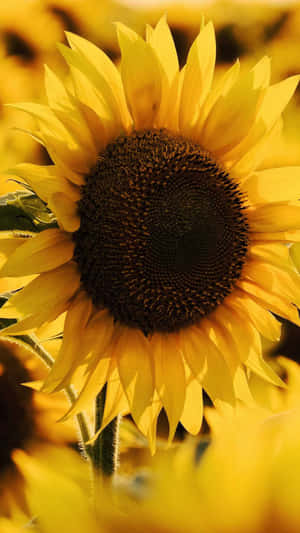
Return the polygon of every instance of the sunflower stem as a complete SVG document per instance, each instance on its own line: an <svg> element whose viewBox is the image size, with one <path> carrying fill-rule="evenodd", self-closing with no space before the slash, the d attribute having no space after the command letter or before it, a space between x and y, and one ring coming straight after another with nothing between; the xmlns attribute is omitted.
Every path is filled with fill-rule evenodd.
<svg viewBox="0 0 300 533"><path fill-rule="evenodd" d="M85 459L92 459L93 452L91 444L87 444L91 439L90 425L86 416L84 413L78 413L76 416L77 423L79 428L79 447ZM50 370L53 366L55 361L51 355L40 343L35 335L24 335L13 339L20 344L24 344L27 348L30 347L34 352ZM71 405L75 403L77 399L77 394L75 390L72 386L67 386L64 391Z"/></svg>
<svg viewBox="0 0 300 533"><path fill-rule="evenodd" d="M95 470L107 477L111 477L115 473L118 456L118 439L119 417L114 418L99 434L93 445L93 462ZM106 384L96 398L95 415L95 434L99 431L102 425L106 396Z"/></svg>

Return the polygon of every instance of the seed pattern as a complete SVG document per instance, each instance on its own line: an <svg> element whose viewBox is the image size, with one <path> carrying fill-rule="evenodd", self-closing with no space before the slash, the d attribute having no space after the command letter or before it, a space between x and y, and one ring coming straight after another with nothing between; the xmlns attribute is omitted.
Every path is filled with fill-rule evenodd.
<svg viewBox="0 0 300 533"><path fill-rule="evenodd" d="M91 297L95 306L108 308L116 320L131 327L139 328L146 335L156 332L173 332L199 321L219 305L231 291L235 281L239 278L245 259L248 243L248 225L244 212L243 197L236 184L214 159L196 143L162 129L135 132L127 136L121 136L106 147L105 151L99 155L98 162L87 177L78 207L81 220L80 229L74 234L75 244L75 258L80 268L82 285Z"/></svg>

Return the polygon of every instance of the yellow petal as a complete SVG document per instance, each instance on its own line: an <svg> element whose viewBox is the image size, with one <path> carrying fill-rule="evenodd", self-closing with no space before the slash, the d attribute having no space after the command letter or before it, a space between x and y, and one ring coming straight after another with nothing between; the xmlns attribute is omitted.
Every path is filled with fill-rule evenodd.
<svg viewBox="0 0 300 533"><path fill-rule="evenodd" d="M0 231L0 264L3 265L9 256L14 253L17 248L23 244L28 241L28 239L34 236L35 234L30 232L26 232L8 231Z"/></svg>
<svg viewBox="0 0 300 533"><path fill-rule="evenodd" d="M186 329L182 329L179 333L179 337L180 349L182 350L184 358L196 379L197 379L201 385L208 369L209 360L208 359L211 348L209 339L207 339L206 347L203 343L202 335L198 328L192 326Z"/></svg>
<svg viewBox="0 0 300 533"><path fill-rule="evenodd" d="M165 15L159 21L156 26L151 35L148 41L151 45L155 51L160 62L167 77L169 86L171 86L176 75L177 75L179 68L177 53L176 49L171 32L167 23Z"/></svg>
<svg viewBox="0 0 300 533"><path fill-rule="evenodd" d="M251 231L256 232L277 232L300 229L300 204L295 204L284 202L275 202L277 203L264 204L248 210L247 215L250 225Z"/></svg>
<svg viewBox="0 0 300 533"><path fill-rule="evenodd" d="M185 363L186 377L186 394L184 408L181 416L180 421L187 431L193 435L197 435L201 429L203 418L203 400L202 387L199 382L191 374L189 367Z"/></svg>
<svg viewBox="0 0 300 533"><path fill-rule="evenodd" d="M51 307L45 306L43 310L26 316L26 318L20 320L16 323L1 330L1 335L18 335L29 334L35 331L39 327L55 320L66 311L69 305L69 302L65 300L59 301L53 304ZM18 315L17 310L15 315Z"/></svg>
<svg viewBox="0 0 300 533"><path fill-rule="evenodd" d="M179 130L179 114L180 104L183 82L184 78L185 68L183 68L176 76L170 89L169 102L168 102L164 125L165 127L170 129L170 130L175 132Z"/></svg>
<svg viewBox="0 0 300 533"><path fill-rule="evenodd" d="M232 376L234 375L240 363L240 359L238 351L237 351L232 338L232 325L230 319L224 320L225 316L223 310L223 306L219 306L214 313L210 315L210 317L201 321L201 328L214 345L222 355Z"/></svg>
<svg viewBox="0 0 300 533"><path fill-rule="evenodd" d="M75 139L60 120L55 115L49 106L35 103L18 103L15 107L30 114L37 120L40 130L39 135L44 142L54 162L58 164L62 161L72 170L79 173L87 173L93 161L89 154L85 153Z"/></svg>
<svg viewBox="0 0 300 533"><path fill-rule="evenodd" d="M153 48L137 35L134 39L131 33L134 33L118 22L117 27L118 38L122 54L121 73L127 101L134 123L135 129L143 129L152 127L160 106L161 100L161 73L158 60Z"/></svg>
<svg viewBox="0 0 300 533"><path fill-rule="evenodd" d="M263 241L265 242L270 241L291 243L292 242L300 242L300 230L290 230L292 231L282 232L274 232L270 233L266 232L252 233L251 236L251 240L257 242Z"/></svg>
<svg viewBox="0 0 300 533"><path fill-rule="evenodd" d="M300 271L300 246L298 243L293 245L290 248L290 256L292 261L296 268L299 273Z"/></svg>
<svg viewBox="0 0 300 533"><path fill-rule="evenodd" d="M275 385L282 385L282 382L275 372L266 364L262 357L262 352L261 339L258 332L251 322L245 321L243 319L236 311L230 311L225 313L225 309L223 306L222 313L224 317L226 313L231 325L231 333L240 356L241 361L254 372L264 379Z"/></svg>
<svg viewBox="0 0 300 533"><path fill-rule="evenodd" d="M124 415L130 412L127 398L120 380L117 367L116 366L111 373L107 384L105 404L102 423L101 430L109 424L113 419L119 415Z"/></svg>
<svg viewBox="0 0 300 533"><path fill-rule="evenodd" d="M104 356L94 360L82 389L75 403L71 407L61 420L61 422L72 416L74 416L84 410L89 408L96 397L98 393L100 393L108 378L111 365L111 359L109 355ZM52 390L51 378L49 378L49 389L48 386L48 381L44 384L44 391Z"/></svg>
<svg viewBox="0 0 300 533"><path fill-rule="evenodd" d="M269 136L269 133L280 119L282 113L293 95L298 83L299 77L293 76L267 88L261 103L260 108L257 114L255 123L243 141L226 155L228 160L237 161L242 160L238 167L237 175L242 167L242 162L244 159L244 166L250 166L250 157L254 155L257 150L257 146L264 144L263 138ZM252 168L257 168L256 162L252 164ZM247 158L247 152L251 153Z"/></svg>
<svg viewBox="0 0 300 533"><path fill-rule="evenodd" d="M31 314L36 314L44 312L46 308L50 313L51 308L60 303L68 301L79 287L80 279L80 275L75 264L68 263L50 272L43 273L36 278L23 289L19 292L13 295L5 305L0 309L0 316L12 318L25 317Z"/></svg>
<svg viewBox="0 0 300 533"><path fill-rule="evenodd" d="M76 96L81 104L81 109L83 113L93 137L95 145L98 151L102 150L110 140L118 135L122 129L121 125L119 112L114 105L115 101L111 89L104 80L100 78L97 72L93 66L88 64L79 54L63 45L59 45L59 49L69 66L70 70L71 78Z"/></svg>
<svg viewBox="0 0 300 533"><path fill-rule="evenodd" d="M158 394L166 411L169 423L169 442L173 439L177 426L183 411L185 400L185 373L182 356L178 348L174 335L154 334L151 340L151 350L153 350L153 354L155 369L155 383Z"/></svg>
<svg viewBox="0 0 300 533"><path fill-rule="evenodd" d="M268 56L264 56L259 60L253 68L252 70L254 74L254 83L253 85L254 89L259 88L257 87L266 88L269 86L271 74L271 61L269 57Z"/></svg>
<svg viewBox="0 0 300 533"><path fill-rule="evenodd" d="M90 533L96 533L97 529L96 520L92 515L90 506L83 503L84 491L77 479L83 479L87 473L80 461L70 450L61 452L48 447L44 452L44 457L41 454L29 455L19 449L14 451L13 459L22 475L26 480L26 502L28 506L29 516L39 516L39 522L42 532L49 533L53 527L55 531L64 531L66 523L71 533L81 533L83 523ZM48 454L48 459L44 458Z"/></svg>
<svg viewBox="0 0 300 533"><path fill-rule="evenodd" d="M49 199L48 204L50 208L53 212L57 218L59 223L65 231L73 233L80 227L80 218L78 214L77 203L73 201L70 197L65 194L61 192L55 192Z"/></svg>
<svg viewBox="0 0 300 533"><path fill-rule="evenodd" d="M230 371L233 390L234 392L234 398L242 401L249 405L253 405L253 399L249 387L248 381L241 363L240 354L233 337L233 325L230 316L226 318L224 311L224 306L220 306L212 316L211 320L206 319L202 321L202 328L204 328L217 348L224 358ZM220 400L218 402L220 405Z"/></svg>
<svg viewBox="0 0 300 533"><path fill-rule="evenodd" d="M270 129L280 116L291 99L296 89L299 82L300 76L296 75L297 76L292 76L269 87L266 92L260 109L258 114L257 121L262 120L266 126L266 129Z"/></svg>
<svg viewBox="0 0 300 533"><path fill-rule="evenodd" d="M204 125L201 136L201 144L206 148L217 153L224 150L228 151L242 140L248 132L254 122L262 90L260 87L254 90L254 73L251 71L245 75L239 77L235 83L226 94L222 94L213 107Z"/></svg>
<svg viewBox="0 0 300 533"><path fill-rule="evenodd" d="M201 142L202 133L202 129L205 122L208 116L215 105L219 100L224 98L236 83L239 77L240 71L240 63L238 59L224 74L218 82L212 88L203 106L201 113L193 131L192 136L197 139Z"/></svg>
<svg viewBox="0 0 300 533"><path fill-rule="evenodd" d="M22 276L39 273L54 269L63 264L68 262L73 256L74 244L69 235L58 229L50 229L44 231L23 243L10 255L7 261L0 271L0 274L4 276Z"/></svg>
<svg viewBox="0 0 300 533"><path fill-rule="evenodd" d="M121 382L128 401L133 418L138 426L143 414L148 405L152 403L154 392L154 371L149 350L149 344L141 331L127 328L121 333L116 349L116 355L118 368Z"/></svg>
<svg viewBox="0 0 300 533"><path fill-rule="evenodd" d="M3 533L20 533L20 528L16 525L13 524L10 519L1 518L0 521L0 529L2 532Z"/></svg>
<svg viewBox="0 0 300 533"><path fill-rule="evenodd" d="M256 403L250 390L248 377L245 369L240 365L236 370L233 381L234 389L236 398L242 402L246 405L250 407L255 407Z"/></svg>
<svg viewBox="0 0 300 533"><path fill-rule="evenodd" d="M248 256L252 259L262 261L269 263L289 272L296 272L296 269L291 258L290 253L290 249L285 244L273 242L268 243L254 243L249 246L248 252Z"/></svg>
<svg viewBox="0 0 300 533"><path fill-rule="evenodd" d="M241 280L236 283L242 290L249 294L257 301L267 309L276 314L283 317L300 326L300 322L298 312L296 306L295 306L284 299L283 297L273 294L254 283L246 280Z"/></svg>
<svg viewBox="0 0 300 533"><path fill-rule="evenodd" d="M260 333L263 336L273 341L280 341L281 325L272 314L246 294L236 288L232 297L227 298L224 302L229 308L233 308L245 318L245 320L250 320Z"/></svg>
<svg viewBox="0 0 300 533"><path fill-rule="evenodd" d="M164 16L160 19L155 28L155 29L148 33L147 41L153 49L157 57L161 70L161 78L162 82L161 93L161 102L159 112L155 122L157 128L165 126L165 121L168 107L170 103L170 91L175 78L178 74L179 68L177 53L171 32Z"/></svg>
<svg viewBox="0 0 300 533"><path fill-rule="evenodd" d="M69 93L64 85L54 72L47 66L45 66L45 84L48 101L50 107L59 120L63 123L72 136L84 150L90 152L89 159L92 160L96 160L97 152L91 134L84 117L81 112L74 97Z"/></svg>
<svg viewBox="0 0 300 533"><path fill-rule="evenodd" d="M210 21L206 26L202 28L198 36L192 45L188 55L182 90L179 118L180 129L184 135L188 135L191 131L199 116L201 108L210 91L213 78L215 64L216 50L215 36L213 25Z"/></svg>
<svg viewBox="0 0 300 533"><path fill-rule="evenodd" d="M91 354L97 358L103 355L107 350L112 342L115 331L114 320L113 318L107 310L100 310L93 315L86 327L82 341L83 345L83 351L87 354Z"/></svg>
<svg viewBox="0 0 300 533"><path fill-rule="evenodd" d="M150 453L153 455L156 449L157 423L158 417L160 412L162 408L162 404L160 399L159 399L157 391L154 392L153 400L151 404L147 406L144 412L139 421L138 427L141 433L145 435L149 442Z"/></svg>
<svg viewBox="0 0 300 533"><path fill-rule="evenodd" d="M265 290L270 292L272 294L276 294L287 301L292 302L300 306L300 278L298 274L293 272L287 272L273 265L260 262L256 260L247 263L243 270L243 278L251 281Z"/></svg>
<svg viewBox="0 0 300 533"><path fill-rule="evenodd" d="M180 334L180 346L183 352L186 361L195 377L203 387L213 402L217 399L223 402L235 403L232 380L229 369L222 355L206 333L201 327L197 327L195 332L193 331L191 336L189 336L189 327L185 333L184 329Z"/></svg>
<svg viewBox="0 0 300 533"><path fill-rule="evenodd" d="M257 204L271 202L294 201L298 200L300 197L300 167L286 167L267 169L257 172L250 176L242 186L242 189L246 192L248 200L253 204Z"/></svg>
<svg viewBox="0 0 300 533"><path fill-rule="evenodd" d="M260 124L261 128L259 132L256 136L256 140L252 143L247 141L248 137L245 138L245 148L241 150L242 154L234 154L233 151L221 157L225 165L230 167L231 174L235 176L237 180L241 183L254 171L260 167L269 154L270 152L277 143L282 134L282 118L280 117L276 123L269 129L265 133L264 125Z"/></svg>
<svg viewBox="0 0 300 533"><path fill-rule="evenodd" d="M63 341L54 365L45 383L44 390L50 392L60 390L65 387L66 378L71 375L80 361L83 334L92 311L92 303L89 297L82 291L81 291L72 302L67 313L64 325Z"/></svg>
<svg viewBox="0 0 300 533"><path fill-rule="evenodd" d="M20 163L8 171L10 174L22 179L30 185L40 198L46 202L48 202L50 195L56 192L62 192L69 196L72 200L77 201L80 197L80 192L79 188L69 182L64 177L59 175L55 165L44 166L27 163Z"/></svg>
<svg viewBox="0 0 300 533"><path fill-rule="evenodd" d="M67 39L71 47L79 53L84 58L85 62L92 65L96 70L99 77L104 80L112 92L116 102L112 102L115 108L116 107L120 113L124 128L128 129L130 125L130 117L128 111L123 87L120 74L117 68L111 60L107 57L105 53L89 41L78 35L68 32L66 32Z"/></svg>

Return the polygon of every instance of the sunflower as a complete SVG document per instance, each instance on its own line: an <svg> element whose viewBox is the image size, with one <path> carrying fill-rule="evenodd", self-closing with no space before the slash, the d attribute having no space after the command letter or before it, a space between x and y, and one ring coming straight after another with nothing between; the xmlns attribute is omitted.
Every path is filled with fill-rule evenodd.
<svg viewBox="0 0 300 533"><path fill-rule="evenodd" d="M20 335L53 320L66 311L63 342L55 364L44 385L45 392L63 389L79 366L85 370L86 380L71 415L83 409L107 383L103 427L119 413L130 412L141 431L154 443L157 417L163 406L167 414L171 440L179 420L190 433L198 434L202 419L202 387L215 403L253 402L248 383L248 372L254 372L277 385L282 383L262 358L261 335L272 340L280 338L280 325L274 313L299 325L299 276L290 258L287 243L300 240L300 167L264 168L264 161L281 129L281 114L295 91L299 77L294 76L274 85L269 85L270 61L266 56L247 74L241 74L239 61L232 66L216 86L213 82L215 59L215 37L212 22L204 24L190 50L185 67L179 71L176 50L166 21L163 17L154 29L148 27L146 41L120 23L117 28L122 57L121 74L107 56L93 44L74 34L66 34L71 48L61 45L60 49L69 66L73 87L69 90L50 69L46 67L46 87L48 105L25 103L17 106L37 118L38 130L33 133L46 147L54 164L47 166L20 164L11 173L27 182L56 215L59 226L34 235L24 232L4 232L0 247L8 258L1 271L2 276L37 275L26 287L12 296L1 310L0 316L20 320L2 331L6 335Z"/></svg>
<svg viewBox="0 0 300 533"><path fill-rule="evenodd" d="M43 366L31 352L23 346L1 338L0 343L0 430L1 434L0 455L0 513L9 514L14 504L17 503L24 507L24 482L14 467L12 456L14 449L25 450L31 455L37 453L46 446L48 450L49 444L62 445L76 441L76 430L74 424L56 424L57 419L63 414L67 407L67 402L63 395L57 394L52 398L47 395L24 386L22 383L44 378L45 374Z"/></svg>
<svg viewBox="0 0 300 533"><path fill-rule="evenodd" d="M300 474L299 463L299 412L276 422L266 418L261 410L243 408L221 412L211 408L209 419L213 430L212 442L199 461L195 460L195 443L187 442L173 455L168 454L150 466L154 474L145 492L140 486L134 498L116 485L112 491L102 487L96 505L92 505L87 485L88 475L78 458L65 450L56 455L31 457L19 450L14 455L14 460L26 480L26 495L31 515L38 517L38 532L53 533L57 531L119 533L130 531L137 533L196 533L208 531L212 533L260 533L272 531L279 533L297 533L300 526L299 507ZM0 525L13 526L14 522L0 521ZM130 489L130 479L126 484Z"/></svg>
<svg viewBox="0 0 300 533"><path fill-rule="evenodd" d="M78 454L69 449L52 447L48 446L40 450L33 456L21 450L16 450L13 455L14 462L19 473L25 479L25 496L29 514L24 513L15 505L11 519L0 518L0 531L4 533L24 532L24 530L37 531L41 533L56 531L72 531L72 533L80 533L84 531L91 533L98 533L99 529L94 508L91 501L90 484L90 473L87 464L79 458ZM104 507L104 500L100 506Z"/></svg>

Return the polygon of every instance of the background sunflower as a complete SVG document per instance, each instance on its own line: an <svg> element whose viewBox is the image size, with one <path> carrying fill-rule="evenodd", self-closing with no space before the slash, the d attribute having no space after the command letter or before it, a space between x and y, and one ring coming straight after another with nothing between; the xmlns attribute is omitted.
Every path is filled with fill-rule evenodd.
<svg viewBox="0 0 300 533"><path fill-rule="evenodd" d="M46 445L63 445L75 443L77 438L75 425L71 422L58 424L57 420L64 414L68 404L63 394L57 394L51 397L24 386L25 382L36 381L45 378L46 370L40 361L25 346L0 338L0 426L1 437L0 454L0 514L11 514L13 507L17 504L25 508L24 495L24 481L17 472L12 461L12 453L17 449L22 449L33 455Z"/></svg>

